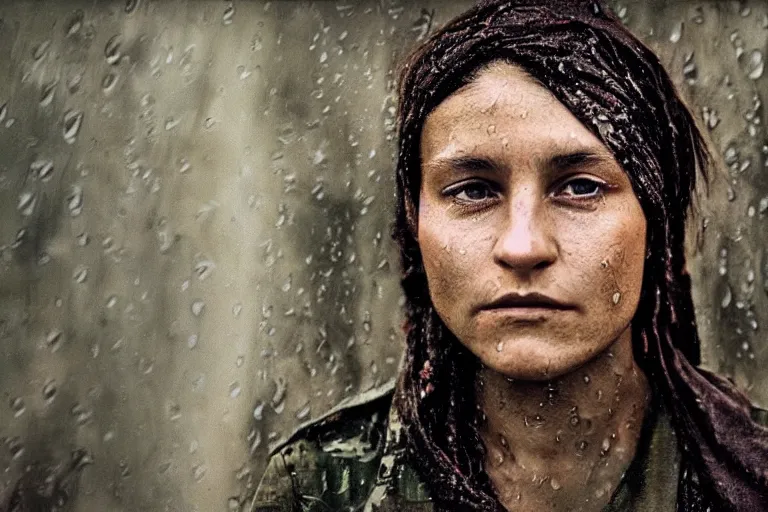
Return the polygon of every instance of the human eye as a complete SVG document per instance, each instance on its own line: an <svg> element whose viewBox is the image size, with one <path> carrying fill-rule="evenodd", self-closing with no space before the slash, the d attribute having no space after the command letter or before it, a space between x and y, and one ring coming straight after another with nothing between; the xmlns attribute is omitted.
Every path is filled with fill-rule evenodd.
<svg viewBox="0 0 768 512"><path fill-rule="evenodd" d="M480 180L468 180L447 187L443 192L444 195L450 197L458 203L468 205L476 205L488 202L496 198L498 194L491 184Z"/></svg>
<svg viewBox="0 0 768 512"><path fill-rule="evenodd" d="M605 183L591 178L583 177L578 177L562 184L556 191L556 195L567 199L580 200L586 200L595 199L601 197L607 187Z"/></svg>

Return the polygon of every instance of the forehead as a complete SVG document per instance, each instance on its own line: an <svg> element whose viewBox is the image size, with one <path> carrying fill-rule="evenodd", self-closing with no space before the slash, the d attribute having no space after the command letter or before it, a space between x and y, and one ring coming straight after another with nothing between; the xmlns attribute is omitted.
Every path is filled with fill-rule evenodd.
<svg viewBox="0 0 768 512"><path fill-rule="evenodd" d="M491 64L479 72L474 80L454 93L437 106L427 117L421 136L421 156L423 162L432 158L460 154L481 152L493 157L499 157L502 152L508 157L529 157L549 153L587 149L604 153L608 151L598 138L593 134L549 91L519 67L505 63L500 62Z"/></svg>

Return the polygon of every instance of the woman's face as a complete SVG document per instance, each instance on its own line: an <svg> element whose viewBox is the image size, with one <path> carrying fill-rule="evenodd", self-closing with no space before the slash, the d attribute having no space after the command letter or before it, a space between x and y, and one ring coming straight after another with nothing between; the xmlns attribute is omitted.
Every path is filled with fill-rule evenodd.
<svg viewBox="0 0 768 512"><path fill-rule="evenodd" d="M551 379L571 372L608 348L629 327L639 301L645 252L646 220L626 174L606 147L549 92L517 67L495 62L480 72L475 80L443 101L427 118L421 136L421 182L417 232L431 298L438 314L455 336L488 367L512 378L531 380Z"/></svg>

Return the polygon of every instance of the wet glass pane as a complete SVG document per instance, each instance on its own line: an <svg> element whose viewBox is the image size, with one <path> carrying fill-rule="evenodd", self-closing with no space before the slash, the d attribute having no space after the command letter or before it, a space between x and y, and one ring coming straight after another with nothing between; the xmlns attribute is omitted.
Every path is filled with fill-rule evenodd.
<svg viewBox="0 0 768 512"><path fill-rule="evenodd" d="M407 51L434 29L471 5L472 1L148 1L9 0L0 5L0 445L0 505L8 503L16 489L48 479L44 499L64 501L71 510L239 510L259 482L269 453L299 427L362 393L389 386L396 377L403 346L399 257L390 236L394 203L396 67ZM733 379L758 404L768 407L768 179L768 147L762 103L765 92L764 54L768 45L768 7L762 1L610 1L620 18L658 53L710 139L715 160L707 195L704 186L689 233L689 259L705 366Z"/></svg>

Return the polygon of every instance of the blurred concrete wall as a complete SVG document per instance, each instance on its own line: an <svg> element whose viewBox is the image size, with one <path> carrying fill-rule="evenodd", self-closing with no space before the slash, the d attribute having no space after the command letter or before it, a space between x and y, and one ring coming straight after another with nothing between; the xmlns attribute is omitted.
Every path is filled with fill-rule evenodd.
<svg viewBox="0 0 768 512"><path fill-rule="evenodd" d="M401 350L397 257L388 235L393 195L393 69L401 55L434 26L446 21L472 2L427 0L222 2L218 0L7 1L0 6L0 445L0 504L6 500L22 474L59 475L71 510L233 511L259 478L269 446L341 400L394 378ZM612 4L631 28L657 50L709 133L718 159L708 195L699 201L701 214L691 226L690 260L707 366L734 378L758 404L768 405L768 172L768 145L761 102L766 83L762 65L768 39L768 6L763 2L632 1Z"/></svg>

